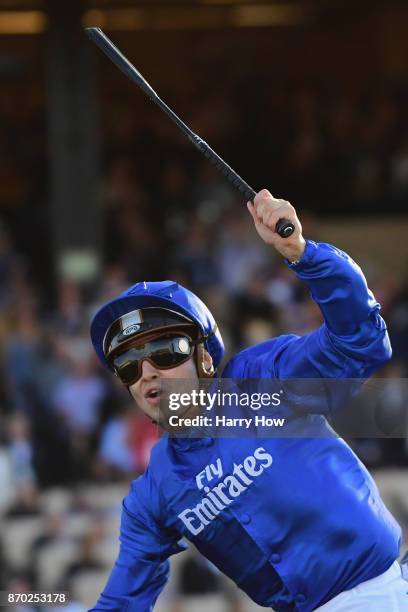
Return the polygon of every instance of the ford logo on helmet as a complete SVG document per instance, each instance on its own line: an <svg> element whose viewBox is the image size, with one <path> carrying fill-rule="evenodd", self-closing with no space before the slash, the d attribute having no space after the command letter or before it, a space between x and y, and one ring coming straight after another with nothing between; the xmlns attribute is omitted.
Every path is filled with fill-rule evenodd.
<svg viewBox="0 0 408 612"><path fill-rule="evenodd" d="M134 324L127 327L122 331L122 335L124 336L128 336L135 333L135 332L139 331L141 326L138 324Z"/></svg>

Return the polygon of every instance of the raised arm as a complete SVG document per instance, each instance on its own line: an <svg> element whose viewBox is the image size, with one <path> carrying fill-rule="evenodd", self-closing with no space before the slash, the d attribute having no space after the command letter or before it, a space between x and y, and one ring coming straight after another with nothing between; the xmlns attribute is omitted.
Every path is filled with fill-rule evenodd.
<svg viewBox="0 0 408 612"><path fill-rule="evenodd" d="M223 373L224 378L247 379L291 379L290 391L287 396L292 398L287 415L311 413L328 414L343 407L345 400L358 391L363 381L391 358L391 349L385 323L379 313L380 307L368 287L362 271L348 255L331 245L303 239L301 226L294 208L287 202L275 199L265 189L256 196L253 206L248 206L258 232L264 241L273 246L286 258L286 262L302 282L310 287L311 296L318 305L324 318L324 324L314 331L304 336L284 335L262 342L239 353L227 365ZM287 218L295 224L295 232L286 242L273 230L279 217ZM326 379L320 382L300 382L299 379Z"/></svg>
<svg viewBox="0 0 408 612"><path fill-rule="evenodd" d="M143 503L140 493L143 486L143 477L133 483L129 494L123 501L120 536L120 551L107 583L95 606L89 612L109 611L144 612L150 612L167 581L169 572L169 564L168 557L173 554L182 551L185 547L177 543L177 536L160 529L149 510Z"/></svg>
<svg viewBox="0 0 408 612"><path fill-rule="evenodd" d="M270 375L282 378L312 378L316 377L335 378L367 378L391 357L391 349L385 324L379 313L380 307L368 287L361 269L347 254L332 245L303 240L302 229L294 208L287 202L274 199L265 189L258 194L253 206L248 206L259 234L266 243L270 244L283 255L300 280L308 285L311 291L311 296L318 305L323 315L325 323L319 329L305 336L283 336L254 348L258 358L251 372L242 373L243 376L252 376ZM286 241L273 231L275 218L283 216L292 221L296 228L294 234Z"/></svg>

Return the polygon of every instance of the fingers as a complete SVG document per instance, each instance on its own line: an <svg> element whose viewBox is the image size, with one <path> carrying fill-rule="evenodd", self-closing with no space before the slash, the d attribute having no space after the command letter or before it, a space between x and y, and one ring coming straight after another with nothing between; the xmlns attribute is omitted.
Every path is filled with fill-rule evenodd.
<svg viewBox="0 0 408 612"><path fill-rule="evenodd" d="M290 261L296 261L302 257L306 243L302 235L302 227L296 213L295 209L288 201L273 197L269 190L263 189L255 197L253 202L247 202L247 208L253 219L257 231L259 235L265 243L271 245L283 256ZM276 230L276 224L281 219L287 219L293 223L295 229L292 235L288 238L284 238L279 235Z"/></svg>
<svg viewBox="0 0 408 612"><path fill-rule="evenodd" d="M273 197L268 190L264 189L257 194L254 200L254 205L256 212L259 217L262 217L265 211L277 210L286 204L290 204L288 202L282 199Z"/></svg>
<svg viewBox="0 0 408 612"><path fill-rule="evenodd" d="M262 223L262 219L258 217L255 206L253 202L249 201L248 203L247 201L247 206L248 210L252 217L254 223L257 228L259 228L260 227Z"/></svg>
<svg viewBox="0 0 408 612"><path fill-rule="evenodd" d="M260 223L264 222L264 214L272 209L276 209L280 208L282 201L275 199L267 189L263 189L256 195L253 202L249 201L247 204L248 209L251 215L256 223Z"/></svg>
<svg viewBox="0 0 408 612"><path fill-rule="evenodd" d="M280 218L285 218L291 220L297 217L295 210L291 204L285 200L273 197L268 190L264 189L257 194L254 200L253 209L249 209L253 217L255 222L261 223L272 230Z"/></svg>
<svg viewBox="0 0 408 612"><path fill-rule="evenodd" d="M254 202L256 204L262 200L265 199L274 199L271 193L266 189L262 189L261 191L257 193L255 197Z"/></svg>

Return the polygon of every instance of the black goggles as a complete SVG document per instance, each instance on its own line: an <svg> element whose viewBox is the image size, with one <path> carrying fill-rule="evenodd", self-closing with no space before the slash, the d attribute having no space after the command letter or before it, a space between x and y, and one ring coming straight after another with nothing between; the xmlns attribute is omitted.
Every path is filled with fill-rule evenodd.
<svg viewBox="0 0 408 612"><path fill-rule="evenodd" d="M138 381L142 374L142 363L145 359L159 369L163 370L173 368L186 362L194 352L194 348L197 343L192 341L192 339L185 335L170 336L172 337L167 336L147 341L144 345L140 344L131 347L127 350L111 357L110 363L116 375L124 384L128 386Z"/></svg>

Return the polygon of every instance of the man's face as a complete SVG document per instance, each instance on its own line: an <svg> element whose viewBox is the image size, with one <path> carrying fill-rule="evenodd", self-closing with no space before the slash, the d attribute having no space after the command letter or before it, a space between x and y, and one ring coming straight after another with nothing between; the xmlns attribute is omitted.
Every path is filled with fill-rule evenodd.
<svg viewBox="0 0 408 612"><path fill-rule="evenodd" d="M196 367L193 356L189 360L180 365L170 369L161 370L145 359L142 363L142 374L138 381L129 387L131 394L142 411L153 420L157 421L158 412L160 405L160 394L162 382L168 380L186 379L194 381L198 381L198 376Z"/></svg>
<svg viewBox="0 0 408 612"><path fill-rule="evenodd" d="M168 429L167 422L168 410L164 411L161 407L161 400L160 393L163 382L181 380L187 385L186 391L190 391L193 389L198 389L199 384L199 380L194 353L189 360L174 368L162 370L158 368L150 362L145 359L142 363L142 374L138 381L129 387L131 394L142 411L152 420L156 422L166 429ZM204 368L209 369L212 364L212 360L207 351L204 351ZM183 413L190 412L190 407L186 407Z"/></svg>

